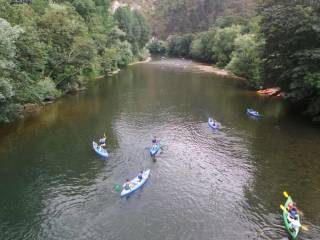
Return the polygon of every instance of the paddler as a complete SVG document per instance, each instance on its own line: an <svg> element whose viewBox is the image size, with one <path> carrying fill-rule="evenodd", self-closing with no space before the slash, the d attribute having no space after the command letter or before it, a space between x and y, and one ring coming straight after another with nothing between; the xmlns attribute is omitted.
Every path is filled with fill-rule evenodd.
<svg viewBox="0 0 320 240"><path fill-rule="evenodd" d="M291 218L296 219L296 215L298 214L298 210L296 206L295 202L290 202L287 207L288 209L289 214Z"/></svg>
<svg viewBox="0 0 320 240"><path fill-rule="evenodd" d="M301 226L300 222L297 220L291 217L289 213L288 218L288 219L290 226L290 231L296 231L296 233Z"/></svg>
<svg viewBox="0 0 320 240"><path fill-rule="evenodd" d="M106 146L106 136L104 133L104 135L99 141L99 146L102 147Z"/></svg>
<svg viewBox="0 0 320 240"><path fill-rule="evenodd" d="M157 143L157 140L155 135L152 140L153 147L155 147Z"/></svg>
<svg viewBox="0 0 320 240"><path fill-rule="evenodd" d="M301 225L297 218L298 210L295 203L294 202L290 202L287 207L288 211L288 220L290 224L291 231L297 231Z"/></svg>
<svg viewBox="0 0 320 240"><path fill-rule="evenodd" d="M130 190L131 188L131 183L129 179L128 178L123 186L125 190Z"/></svg>
<svg viewBox="0 0 320 240"><path fill-rule="evenodd" d="M143 171L141 171L138 176L139 181L141 182L143 178Z"/></svg>

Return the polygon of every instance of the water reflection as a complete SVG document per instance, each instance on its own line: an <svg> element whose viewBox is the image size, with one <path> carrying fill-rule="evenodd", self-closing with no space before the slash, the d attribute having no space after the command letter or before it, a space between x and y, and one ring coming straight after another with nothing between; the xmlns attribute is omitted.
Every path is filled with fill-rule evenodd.
<svg viewBox="0 0 320 240"><path fill-rule="evenodd" d="M319 131L288 115L286 106L282 101L258 97L254 93L240 88L237 81L213 76L196 69L191 61L173 60L168 59L130 67L111 78L89 84L87 91L74 96L68 96L48 107L40 114L12 125L0 128L0 203L3 208L0 212L0 234L5 239L202 239L279 239L287 237L282 225L279 205L284 199L280 194L287 189L305 212L305 221L311 230L302 234L302 239L316 239L320 237L319 170ZM120 199L113 187L136 175L139 170L151 168L151 176L144 188L127 199ZM106 132L110 157L107 161L101 161L91 149L91 141ZM163 149L154 162L147 148L155 134L162 141ZM251 121L244 112L249 105L265 115L260 121ZM222 124L223 128L213 132L208 126L207 120L210 115Z"/></svg>

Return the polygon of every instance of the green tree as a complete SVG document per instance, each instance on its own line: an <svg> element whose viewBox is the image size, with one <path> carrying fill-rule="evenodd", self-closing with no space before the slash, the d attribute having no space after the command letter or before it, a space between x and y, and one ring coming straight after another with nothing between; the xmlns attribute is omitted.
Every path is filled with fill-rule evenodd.
<svg viewBox="0 0 320 240"><path fill-rule="evenodd" d="M181 34L198 32L202 31L206 31L217 23L218 27L222 27L230 26L234 24L243 24L246 18L254 14L255 0L160 0L156 0L155 7L155 12L152 16L153 27L155 32L162 38L179 33Z"/></svg>
<svg viewBox="0 0 320 240"><path fill-rule="evenodd" d="M102 69L101 73L108 75L117 70L118 68L118 53L117 49L113 48L106 48L103 53L100 60L100 64Z"/></svg>
<svg viewBox="0 0 320 240"><path fill-rule="evenodd" d="M94 14L96 9L95 8L95 2L91 0L74 0L72 3L72 4L75 8L78 13L87 21L88 21L90 17Z"/></svg>
<svg viewBox="0 0 320 240"><path fill-rule="evenodd" d="M218 28L214 37L213 42L212 50L213 54L213 61L216 62L219 67L223 67L227 65L230 61L231 59L231 55L235 48L235 40L239 35L241 32L241 26L237 25L233 25L230 27L222 28Z"/></svg>
<svg viewBox="0 0 320 240"><path fill-rule="evenodd" d="M0 18L0 73L1 71L0 80L0 122L9 122L16 114L16 110L18 106L14 101L14 99L16 96L16 91L17 83L14 77L16 70L16 66L14 60L16 53L16 48L15 43L19 36L23 32L21 28L17 26L13 27L4 19Z"/></svg>
<svg viewBox="0 0 320 240"><path fill-rule="evenodd" d="M262 17L261 24L261 31L266 41L264 52L265 63L264 66L264 77L266 81L281 86L283 90L287 91L290 99L305 106L308 114L313 116L315 120L320 120L320 96L318 86L319 81L320 45L320 8L319 4L312 5L310 1L279 1L270 0L262 2L259 9L259 13Z"/></svg>
<svg viewBox="0 0 320 240"><path fill-rule="evenodd" d="M123 10L124 14L118 19L113 17L109 9L111 0L57 0L53 3L46 0L33 0L32 4L11 4L5 0L0 0L0 102L0 122L10 121L14 118L18 106L27 103L41 102L47 99L52 99L58 96L63 92L67 92L78 88L97 73L109 74L114 71L120 66L126 66L135 59L139 59L147 53L144 46L149 37L149 27L144 17L139 12L128 9ZM124 19L128 17L128 25L122 24Z"/></svg>
<svg viewBox="0 0 320 240"><path fill-rule="evenodd" d="M40 15L44 14L45 13L45 9L48 8L49 5L49 1L47 0L32 0L32 2L31 6L34 10L34 12L39 14Z"/></svg>
<svg viewBox="0 0 320 240"><path fill-rule="evenodd" d="M149 26L146 21L143 15L139 12L135 10L133 11L130 10L129 7L120 7L115 11L114 16L114 17L118 23L119 27L122 31L126 33L125 41L126 40L132 45L131 49L134 55L140 54L139 53L139 51L144 47L147 42L149 38L149 34L150 30Z"/></svg>
<svg viewBox="0 0 320 240"><path fill-rule="evenodd" d="M132 14L133 14L133 19L134 17L135 21L139 27L140 29L139 28L140 35L139 33L138 41L139 49L141 49L145 46L148 41L150 37L150 27L146 20L146 18L142 15L140 11L134 10ZM138 33L133 30L133 31L136 35Z"/></svg>
<svg viewBox="0 0 320 240"><path fill-rule="evenodd" d="M17 51L15 59L16 64L18 68L22 71L27 72L28 77L34 80L38 80L42 78L44 73L48 55L47 54L47 49L45 43L41 42L35 29L28 27L19 37L16 42Z"/></svg>
<svg viewBox="0 0 320 240"><path fill-rule="evenodd" d="M166 47L166 43L163 41L159 40L155 40L148 43L147 47L149 50L151 54L157 54L161 55L165 54L167 50Z"/></svg>
<svg viewBox="0 0 320 240"><path fill-rule="evenodd" d="M132 52L130 43L125 41L123 42L119 42L117 46L116 45L118 54L117 64L119 67L123 67L128 65L131 61L132 62L134 56Z"/></svg>
<svg viewBox="0 0 320 240"><path fill-rule="evenodd" d="M246 34L244 35L240 35L236 38L235 43L235 50L233 51L231 60L225 68L231 71L237 75L245 78L249 80L250 85L254 87L261 86L262 57L263 45L264 43L262 39L257 37L255 34Z"/></svg>
<svg viewBox="0 0 320 240"><path fill-rule="evenodd" d="M213 42L215 35L215 29L211 29L211 30L197 34L194 39L191 46L191 55L194 59L206 62L212 62L213 58L213 52L212 50L213 46Z"/></svg>
<svg viewBox="0 0 320 240"><path fill-rule="evenodd" d="M46 74L54 80L59 88L65 89L69 87L71 82L77 79L78 76L81 72L82 66L76 66L70 59L74 51L73 47L76 39L87 34L87 29L81 17L71 8L67 6L56 8L49 8L46 12L40 19L38 23L40 38L48 47L48 59L46 69Z"/></svg>
<svg viewBox="0 0 320 240"><path fill-rule="evenodd" d="M191 44L193 40L193 34L185 34L183 35L173 35L168 37L168 51L169 55L173 56L184 57L188 57L190 56L190 52Z"/></svg>

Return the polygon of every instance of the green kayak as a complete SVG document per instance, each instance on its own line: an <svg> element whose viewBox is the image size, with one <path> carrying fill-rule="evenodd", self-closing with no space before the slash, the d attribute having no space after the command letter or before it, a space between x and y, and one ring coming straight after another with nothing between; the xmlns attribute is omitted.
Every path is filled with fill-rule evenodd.
<svg viewBox="0 0 320 240"><path fill-rule="evenodd" d="M300 217L298 213L297 216L296 214L297 218L296 220L293 220L295 226L293 227L288 218L288 214L289 214L287 210L288 209L288 205L293 202L293 201L291 197L292 196L288 196L285 205L284 204L285 209L283 209L283 218L285 227L292 240L293 240L297 239L301 225L300 221Z"/></svg>

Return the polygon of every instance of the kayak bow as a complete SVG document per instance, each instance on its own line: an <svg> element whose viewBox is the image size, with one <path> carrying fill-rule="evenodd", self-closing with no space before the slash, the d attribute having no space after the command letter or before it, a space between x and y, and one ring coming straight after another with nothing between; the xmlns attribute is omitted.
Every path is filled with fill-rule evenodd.
<svg viewBox="0 0 320 240"><path fill-rule="evenodd" d="M219 123L217 123L217 122L212 119L214 118L209 118L208 121L209 128L210 127L214 129L218 129L219 127Z"/></svg>

